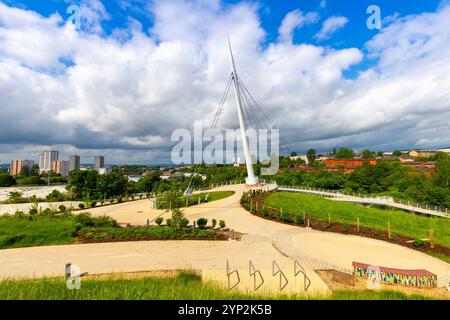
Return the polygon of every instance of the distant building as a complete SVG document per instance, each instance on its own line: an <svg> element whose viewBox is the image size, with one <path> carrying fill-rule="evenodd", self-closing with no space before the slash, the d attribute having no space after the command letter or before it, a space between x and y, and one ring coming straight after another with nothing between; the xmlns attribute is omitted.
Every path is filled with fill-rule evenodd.
<svg viewBox="0 0 450 320"><path fill-rule="evenodd" d="M69 175L69 168L70 164L69 161L57 160L52 162L52 169L56 174L60 174L63 177L68 177Z"/></svg>
<svg viewBox="0 0 450 320"><path fill-rule="evenodd" d="M14 160L12 161L11 162L10 171L11 175L16 176L20 175L23 169L27 168L27 169L31 170L34 164L34 161L32 160Z"/></svg>
<svg viewBox="0 0 450 320"><path fill-rule="evenodd" d="M104 160L104 156L95 156L94 163L94 169L97 171L101 170L100 169L100 168L104 168L105 166Z"/></svg>
<svg viewBox="0 0 450 320"><path fill-rule="evenodd" d="M366 163L368 163L372 165L376 165L378 161L374 160L353 159L340 159L335 158L331 159L326 159L324 162L326 166L335 167L335 166L348 167L361 167Z"/></svg>
<svg viewBox="0 0 450 320"><path fill-rule="evenodd" d="M295 161L299 159L303 160L306 164L309 164L309 161L307 155L296 155L298 156L293 156L289 157L289 159Z"/></svg>
<svg viewBox="0 0 450 320"><path fill-rule="evenodd" d="M70 156L69 157L69 172L76 170L80 170L80 156L78 155L72 155Z"/></svg>
<svg viewBox="0 0 450 320"><path fill-rule="evenodd" d="M59 152L57 151L52 151L48 150L41 153L39 161L39 168L41 173L50 171L52 169L52 165L53 161L57 161L59 158Z"/></svg>
<svg viewBox="0 0 450 320"><path fill-rule="evenodd" d="M450 154L450 147L446 147L448 148L443 148L437 150L440 152L441 152L445 153Z"/></svg>
<svg viewBox="0 0 450 320"><path fill-rule="evenodd" d="M103 175L108 174L112 172L112 168L110 167L101 167L97 170L100 175Z"/></svg>
<svg viewBox="0 0 450 320"><path fill-rule="evenodd" d="M409 152L409 155L413 157L429 157L433 156L437 154L437 151L431 150L413 150Z"/></svg>

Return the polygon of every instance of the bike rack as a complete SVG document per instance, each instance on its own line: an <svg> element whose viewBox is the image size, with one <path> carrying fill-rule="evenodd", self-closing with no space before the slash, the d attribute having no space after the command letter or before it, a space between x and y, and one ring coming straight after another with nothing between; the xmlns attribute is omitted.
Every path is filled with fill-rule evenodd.
<svg viewBox="0 0 450 320"><path fill-rule="evenodd" d="M253 263L250 259L249 262L249 275L250 277L253 276L254 287L254 291L257 291L264 283L264 279L260 271L255 268ZM256 282L256 275L259 275L261 282L257 287Z"/></svg>
<svg viewBox="0 0 450 320"><path fill-rule="evenodd" d="M299 261L294 260L294 277L297 277L298 274L301 273L304 275L304 291L306 292L310 286L311 285L311 281L307 275L304 269L298 262ZM297 267L299 268L297 271Z"/></svg>
<svg viewBox="0 0 450 320"><path fill-rule="evenodd" d="M274 277L278 274L280 274L279 279L279 290L282 291L287 285L289 281L288 280L284 273L279 266L275 260L273 260L272 269L272 276ZM282 281L283 277L285 281L285 283L286 284L282 285ZM277 269L275 272L275 268Z"/></svg>
<svg viewBox="0 0 450 320"><path fill-rule="evenodd" d="M230 291L238 285L239 285L240 281L240 278L238 270L234 270L230 272L230 269L228 259L226 262L226 271L228 282L228 290ZM231 285L231 275L234 273L236 273L237 279L237 283L232 286Z"/></svg>

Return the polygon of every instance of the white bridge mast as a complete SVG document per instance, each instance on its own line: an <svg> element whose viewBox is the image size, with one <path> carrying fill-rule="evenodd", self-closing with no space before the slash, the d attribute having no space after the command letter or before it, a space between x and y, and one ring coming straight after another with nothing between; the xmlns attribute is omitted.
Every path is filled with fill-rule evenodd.
<svg viewBox="0 0 450 320"><path fill-rule="evenodd" d="M233 54L229 37L228 35L228 43L230 52L230 56L232 69L232 77L234 85L235 96L237 105L237 109L241 134L246 165L248 177L246 179L246 185L256 185L259 183L258 178L254 175L253 165L249 148L248 140L245 127L242 109L241 101L241 97L238 80L237 81L237 76Z"/></svg>

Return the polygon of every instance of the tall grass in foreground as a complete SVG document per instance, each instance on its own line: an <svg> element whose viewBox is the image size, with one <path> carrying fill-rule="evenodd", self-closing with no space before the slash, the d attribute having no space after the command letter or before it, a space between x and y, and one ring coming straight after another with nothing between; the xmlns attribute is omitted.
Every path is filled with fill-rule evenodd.
<svg viewBox="0 0 450 320"><path fill-rule="evenodd" d="M67 290L64 279L16 280L10 280L0 281L0 300L16 299L39 300L76 300L80 299L87 300L99 299L106 300L215 300L221 299L228 300L237 300L250 299L254 300L271 299L291 300L296 299L306 299L307 297L300 295L276 295L268 296L257 294L253 295L240 293L234 290L230 292L220 288L212 283L203 283L198 275L190 272L180 272L177 276L170 278L149 277L134 279L109 278L105 279L82 279L81 290ZM364 299L381 299L390 300L397 299L401 300L408 299L425 299L425 297L415 295L410 296L397 292L383 291L379 292L369 291L338 291L329 296L319 296L309 297L309 299L341 299L345 300Z"/></svg>
<svg viewBox="0 0 450 320"><path fill-rule="evenodd" d="M430 229L434 230L437 244L450 248L450 219L437 217L428 217L420 215L416 215L400 210L386 210L374 208L367 208L363 206L355 204L334 201L311 195L282 192L271 194L265 201L266 205L277 208L283 208L283 212L294 212L302 215L304 210L307 216L325 221L328 221L328 216L330 212L332 221L352 225L356 225L357 218L359 217L361 227L366 227L385 232L387 231L387 223L390 222L391 230L393 234L397 234L417 239L421 239L428 238Z"/></svg>

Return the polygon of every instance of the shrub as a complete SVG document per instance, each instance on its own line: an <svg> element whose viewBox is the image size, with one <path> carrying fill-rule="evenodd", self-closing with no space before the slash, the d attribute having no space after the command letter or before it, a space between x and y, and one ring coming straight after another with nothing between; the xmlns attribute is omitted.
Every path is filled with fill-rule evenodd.
<svg viewBox="0 0 450 320"><path fill-rule="evenodd" d="M295 223L303 225L305 223L304 220L303 216L299 214L296 214L295 217Z"/></svg>
<svg viewBox="0 0 450 320"><path fill-rule="evenodd" d="M180 222L180 227L182 228L186 228L188 226L189 222L189 220L185 218L182 218Z"/></svg>
<svg viewBox="0 0 450 320"><path fill-rule="evenodd" d="M117 203L122 203L123 200L122 197L120 197L117 199Z"/></svg>
<svg viewBox="0 0 450 320"><path fill-rule="evenodd" d="M170 218L166 220L166 225L170 227L172 226L172 218L171 220Z"/></svg>
<svg viewBox="0 0 450 320"><path fill-rule="evenodd" d="M222 229L226 227L225 221L224 220L220 220L219 223L220 228L222 228Z"/></svg>
<svg viewBox="0 0 450 320"><path fill-rule="evenodd" d="M422 240L414 240L413 243L414 247L419 248L425 248L426 246L426 242Z"/></svg>
<svg viewBox="0 0 450 320"><path fill-rule="evenodd" d="M208 221L206 218L201 218L197 220L197 224L200 229L204 229Z"/></svg>
<svg viewBox="0 0 450 320"><path fill-rule="evenodd" d="M38 213L39 205L36 201L35 203L33 203L31 208L30 209L28 213L30 214L28 215L36 215Z"/></svg>
<svg viewBox="0 0 450 320"><path fill-rule="evenodd" d="M106 216L98 217L93 217L88 213L81 213L75 216L75 218L76 222L82 227L116 227L117 225L116 221L115 220L111 218Z"/></svg>
<svg viewBox="0 0 450 320"><path fill-rule="evenodd" d="M217 224L217 220L216 219L212 219L212 227L215 228Z"/></svg>
<svg viewBox="0 0 450 320"><path fill-rule="evenodd" d="M96 206L97 205L97 201L91 201L90 203L90 207L92 207L92 208Z"/></svg>
<svg viewBox="0 0 450 320"><path fill-rule="evenodd" d="M64 212L68 209L63 205L60 205L58 208L60 212Z"/></svg>
<svg viewBox="0 0 450 320"><path fill-rule="evenodd" d="M51 202L55 202L64 201L65 199L65 194L57 190L54 190L46 196L46 201Z"/></svg>
<svg viewBox="0 0 450 320"><path fill-rule="evenodd" d="M79 203L78 207L80 208L78 209L85 209L85 205L83 203Z"/></svg>
<svg viewBox="0 0 450 320"><path fill-rule="evenodd" d="M293 220L293 219L290 213L285 212L285 214L284 212L281 216L281 220L284 222L292 222Z"/></svg>
<svg viewBox="0 0 450 320"><path fill-rule="evenodd" d="M342 227L343 234L344 233L348 233L349 229L348 225L345 223L344 223Z"/></svg>
<svg viewBox="0 0 450 320"><path fill-rule="evenodd" d="M155 219L155 223L159 226L161 226L162 223L164 219L161 217L159 217Z"/></svg>

